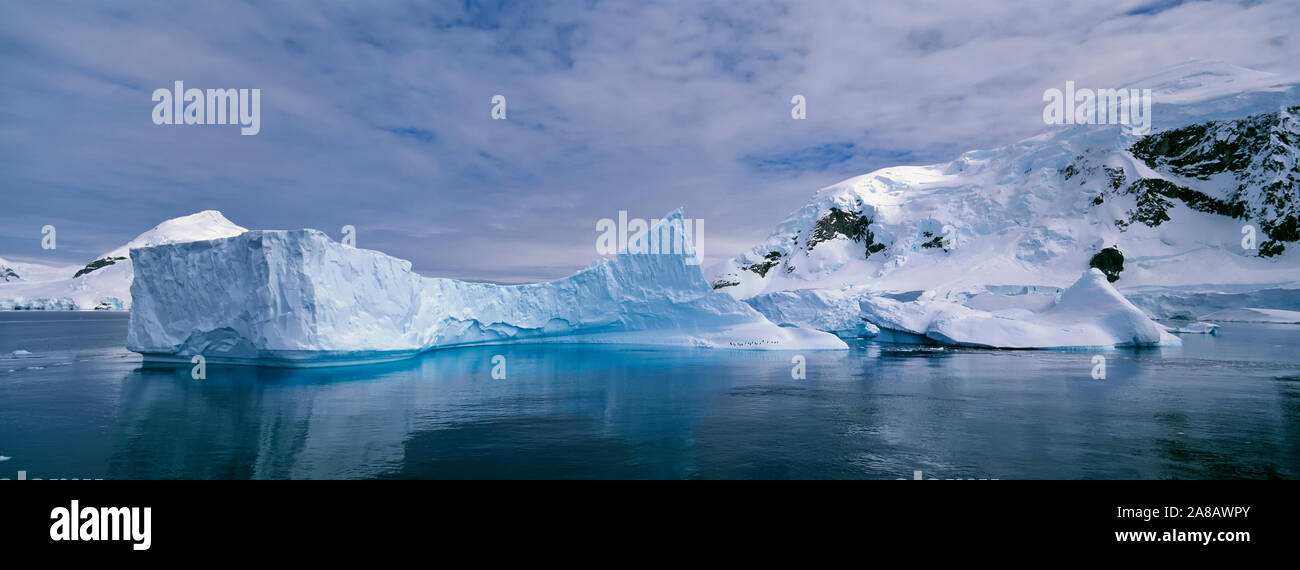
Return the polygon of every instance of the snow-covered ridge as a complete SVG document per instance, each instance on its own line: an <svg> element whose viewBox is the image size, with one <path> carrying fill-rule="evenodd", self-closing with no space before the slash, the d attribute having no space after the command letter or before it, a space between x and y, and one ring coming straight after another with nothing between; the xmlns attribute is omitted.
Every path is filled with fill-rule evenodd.
<svg viewBox="0 0 1300 570"><path fill-rule="evenodd" d="M686 265L683 255L617 255L567 278L547 283L508 286L424 277L413 272L410 263L378 252L347 247L314 230L252 231L228 238L132 249L131 256L137 271L127 347L153 360L188 362L193 355L203 355L210 362L288 366L338 365L405 358L430 349L473 344L528 341L587 342L751 349L847 349L836 336L813 330L778 326L744 303L711 289L696 266ZM680 213L666 223L680 223Z"/></svg>
<svg viewBox="0 0 1300 570"><path fill-rule="evenodd" d="M1299 238L1295 226L1300 212L1300 85L1280 77L1213 62L1194 62L1136 84L1156 90L1155 133L1141 138L1122 125L1051 126L1039 135L998 149L968 152L950 163L886 168L823 188L804 206L782 221L763 244L707 271L712 285L741 299L756 299L769 292L860 288L877 293L917 291L972 295L993 285L1067 287L1089 266L1105 266L1120 288L1289 284L1300 280L1300 257L1285 250ZM1252 249L1243 248L1243 226L1249 224L1258 232Z"/></svg>
<svg viewBox="0 0 1300 570"><path fill-rule="evenodd" d="M60 269L45 267L38 273L45 278L29 278L25 276L20 280L7 283L0 282L0 310L26 309L31 310L126 310L131 304L130 288L134 273L129 251L134 248L226 237L240 234L248 230L231 222L216 210L208 210L168 220L141 234L127 243L95 259L83 266Z"/></svg>
<svg viewBox="0 0 1300 570"><path fill-rule="evenodd" d="M1219 60L1192 60L1138 80L1125 87L1153 89L1154 111L1158 116L1163 128L1175 128L1188 124L1226 118L1238 118L1253 114L1274 111L1295 101L1297 85L1300 81L1296 77L1243 68Z"/></svg>

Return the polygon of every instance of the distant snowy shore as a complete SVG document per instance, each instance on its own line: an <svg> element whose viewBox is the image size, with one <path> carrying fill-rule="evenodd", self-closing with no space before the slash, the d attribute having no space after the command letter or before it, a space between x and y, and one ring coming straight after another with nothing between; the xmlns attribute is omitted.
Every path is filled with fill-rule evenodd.
<svg viewBox="0 0 1300 570"><path fill-rule="evenodd" d="M11 281L0 282L0 310L129 310L131 304L130 287L135 272L128 252L134 248L234 236L248 230L231 222L214 209L168 220L145 232L123 245L82 266L55 267L32 264L13 264ZM6 262L0 259L0 268L6 267Z"/></svg>

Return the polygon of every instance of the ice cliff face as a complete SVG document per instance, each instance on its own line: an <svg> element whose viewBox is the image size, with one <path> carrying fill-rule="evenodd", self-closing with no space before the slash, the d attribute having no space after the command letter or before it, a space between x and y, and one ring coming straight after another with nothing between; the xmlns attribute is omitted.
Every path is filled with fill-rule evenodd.
<svg viewBox="0 0 1300 570"><path fill-rule="evenodd" d="M247 230L225 219L220 212L208 210L168 220L119 247L80 267L67 268L56 272L55 268L43 267L40 278L34 277L11 283L0 283L0 310L24 309L35 310L88 310L92 309L123 310L130 307L130 287L135 272L128 252L133 248L219 238L237 235Z"/></svg>
<svg viewBox="0 0 1300 570"><path fill-rule="evenodd" d="M831 332L842 338L874 338L880 333L879 328L865 318L860 309L860 301L866 297L866 292L849 289L841 291L817 290L782 291L765 294L746 300L749 304L773 322L816 329Z"/></svg>
<svg viewBox="0 0 1300 570"><path fill-rule="evenodd" d="M410 263L373 251L346 247L313 230L254 231L230 238L143 248L130 251L137 275L131 289L133 300L127 347L153 360L184 360L199 354L214 362L287 366L333 365L399 359L434 348L511 341L559 341L759 349L847 349L836 336L812 330L776 326L743 302L713 291L695 266L686 265L681 255L621 255L601 261L571 277L548 283L508 286L424 277L412 272Z"/></svg>

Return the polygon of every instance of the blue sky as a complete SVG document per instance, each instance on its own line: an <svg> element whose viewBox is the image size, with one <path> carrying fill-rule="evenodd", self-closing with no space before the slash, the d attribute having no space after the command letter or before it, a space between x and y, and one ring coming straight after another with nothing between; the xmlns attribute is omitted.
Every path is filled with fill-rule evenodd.
<svg viewBox="0 0 1300 570"><path fill-rule="evenodd" d="M113 2L3 2L0 12L0 257L82 263L168 218L214 208L242 226L261 229L316 227L337 236L345 223L356 227L358 245L410 259L422 274L513 282L560 278L595 259L596 221L626 209L632 217L657 217L681 205L689 217L704 218L709 261L747 249L822 186L884 166L947 161L963 150L1003 145L1041 130L1042 90L1070 81L1100 86L1122 85L1189 59L1219 59L1250 68L1286 73L1300 72L1300 8L1295 1L1222 2L1135 1L1093 2L584 2ZM179 80L198 88L261 88L261 134L241 137L236 126L154 126L150 94ZM50 223L59 229L59 250L40 250L40 228ZM508 120L492 121L490 99L498 93L508 97ZM789 118L793 94L807 97L807 121Z"/></svg>

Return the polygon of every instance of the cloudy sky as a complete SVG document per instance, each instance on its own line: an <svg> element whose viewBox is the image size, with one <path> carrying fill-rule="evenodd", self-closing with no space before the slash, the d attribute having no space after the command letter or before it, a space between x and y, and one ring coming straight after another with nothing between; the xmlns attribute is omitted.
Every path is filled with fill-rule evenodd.
<svg viewBox="0 0 1300 570"><path fill-rule="evenodd" d="M704 218L709 261L747 249L820 187L879 167L947 161L963 150L1003 145L1041 130L1042 91L1070 80L1099 87L1120 86L1190 59L1217 59L1258 70L1300 72L1300 1L1233 2L1146 0L1095 2L619 1L529 2L0 2L0 257L84 264L167 218L217 208L238 224L257 229L318 228L337 236L343 224L356 226L358 245L409 259L427 275L513 282L557 278L587 265L595 256L596 221L626 209L632 217L651 218L683 206L688 217ZM234 126L156 126L151 93L178 80L193 88L261 88L261 133L242 137ZM50 223L60 230L57 251L40 250L40 228ZM795 93L806 97L808 120L792 121L790 99ZM508 119L491 120L491 98L506 96Z"/></svg>

